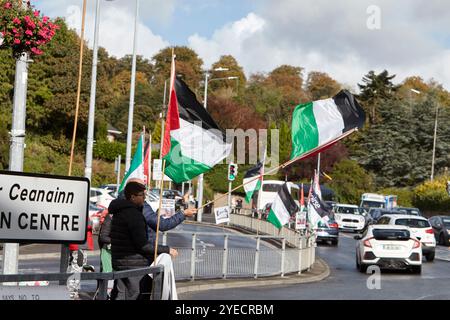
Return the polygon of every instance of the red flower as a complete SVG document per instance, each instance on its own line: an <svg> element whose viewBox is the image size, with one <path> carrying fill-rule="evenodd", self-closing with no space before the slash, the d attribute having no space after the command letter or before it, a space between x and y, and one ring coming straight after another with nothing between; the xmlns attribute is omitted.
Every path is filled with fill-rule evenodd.
<svg viewBox="0 0 450 320"><path fill-rule="evenodd" d="M16 18L13 19L13 23L16 24L21 24L21 20L16 17Z"/></svg>
<svg viewBox="0 0 450 320"><path fill-rule="evenodd" d="M44 52L43 51L35 47L33 47L32 49L31 47L31 52L35 54L36 55L40 55Z"/></svg>
<svg viewBox="0 0 450 320"><path fill-rule="evenodd" d="M39 17L40 12L37 10L34 11L34 16L37 17Z"/></svg>
<svg viewBox="0 0 450 320"><path fill-rule="evenodd" d="M15 38L17 39L14 40L14 44L20 44L21 43L20 39Z"/></svg>
<svg viewBox="0 0 450 320"><path fill-rule="evenodd" d="M32 36L33 34L34 33L30 30L28 28L25 32L26 35Z"/></svg>
<svg viewBox="0 0 450 320"><path fill-rule="evenodd" d="M31 41L26 41L25 43L26 45L30 45L31 43Z"/></svg>
<svg viewBox="0 0 450 320"><path fill-rule="evenodd" d="M4 8L6 9L10 9L12 6L12 4L8 2L6 4L5 2Z"/></svg>

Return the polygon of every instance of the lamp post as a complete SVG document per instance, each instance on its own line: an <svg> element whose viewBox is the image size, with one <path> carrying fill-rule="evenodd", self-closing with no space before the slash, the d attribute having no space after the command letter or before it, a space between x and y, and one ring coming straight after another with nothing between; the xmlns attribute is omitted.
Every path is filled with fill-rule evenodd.
<svg viewBox="0 0 450 320"><path fill-rule="evenodd" d="M238 77L234 76L220 78L216 78L210 79L210 74L208 71L205 73L205 77L204 84L205 82L204 95L204 108L207 109L207 101L208 87L208 83L209 81L218 80L227 80L238 79ZM198 185L197 192L198 206L200 207L202 206L203 198L203 181L204 175L200 173L197 184ZM197 215L197 221L200 222L202 221L202 217L203 209L199 209ZM219 67L212 70L213 71L226 71L230 70L227 68Z"/></svg>
<svg viewBox="0 0 450 320"><path fill-rule="evenodd" d="M139 0L136 0L135 22L134 31L133 51L132 66L131 82L130 91L129 112L128 123L127 140L126 151L126 158L125 169L126 173L129 169L131 160L131 147L132 141L133 123L134 103L135 87L136 65L136 59L137 37L138 26L139 6Z"/></svg>
<svg viewBox="0 0 450 320"><path fill-rule="evenodd" d="M88 130L86 151L85 170L85 177L91 180L92 172L92 164L93 152L94 136L95 114L96 90L97 75L98 53L98 34L99 30L100 10L100 0L96 0L95 27L94 35L93 54L92 72L91 81L90 103L89 107Z"/></svg>
<svg viewBox="0 0 450 320"><path fill-rule="evenodd" d="M437 133L438 115L439 107L438 103L436 103L435 114L434 132L433 141L432 158L431 171L430 180L433 181L434 179L434 173L435 153L436 147ZM416 94L421 94L421 92L419 90L413 89L411 87L410 91Z"/></svg>

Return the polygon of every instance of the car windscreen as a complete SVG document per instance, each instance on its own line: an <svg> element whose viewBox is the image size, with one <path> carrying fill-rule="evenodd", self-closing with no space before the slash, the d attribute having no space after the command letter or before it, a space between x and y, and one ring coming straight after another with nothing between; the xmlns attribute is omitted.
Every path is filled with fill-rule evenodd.
<svg viewBox="0 0 450 320"><path fill-rule="evenodd" d="M349 214L360 214L359 208L349 207L342 207L336 206L334 210L335 210L336 213Z"/></svg>
<svg viewBox="0 0 450 320"><path fill-rule="evenodd" d="M371 208L384 208L384 204L383 202L379 202L373 201L363 200L362 203L362 207Z"/></svg>
<svg viewBox="0 0 450 320"><path fill-rule="evenodd" d="M267 183L269 184L263 184L263 191L268 192L278 192L280 189L282 185L283 184L273 184Z"/></svg>
<svg viewBox="0 0 450 320"><path fill-rule="evenodd" d="M403 218L401 219L397 219L395 222L396 225L400 225L407 226L413 228L429 228L430 226L429 222L427 220L417 219L413 219Z"/></svg>
<svg viewBox="0 0 450 320"><path fill-rule="evenodd" d="M373 233L374 238L377 240L409 240L410 238L410 234L409 230L403 229L373 229L372 233Z"/></svg>
<svg viewBox="0 0 450 320"><path fill-rule="evenodd" d="M450 218L443 218L442 220L444 225L447 227L450 227Z"/></svg>

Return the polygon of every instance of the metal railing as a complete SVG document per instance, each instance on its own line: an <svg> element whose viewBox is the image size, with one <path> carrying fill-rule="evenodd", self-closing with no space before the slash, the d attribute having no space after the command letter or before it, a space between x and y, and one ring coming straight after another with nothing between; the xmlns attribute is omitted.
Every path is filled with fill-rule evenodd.
<svg viewBox="0 0 450 320"><path fill-rule="evenodd" d="M152 293L150 297L153 300L160 300L162 296L163 284L163 266L155 266L153 267L149 267L108 273L98 272L87 272L75 274L76 273L50 273L28 274L16 274L0 275L0 283L12 283L28 281L63 281L67 282L68 279L76 275L80 281L97 280L98 284L98 289L96 297L97 300L107 300L107 285L109 280L113 280L131 277L143 276L147 274L153 274L153 286Z"/></svg>
<svg viewBox="0 0 450 320"><path fill-rule="evenodd" d="M200 232L170 231L163 233L163 243L177 248L179 255L174 261L174 271L177 280L187 280L219 278L237 278L250 277L254 278L279 275L282 277L286 274L293 273L299 274L310 269L315 261L315 242L313 237L301 234L295 230L284 228L278 230L271 224L263 220L253 218L249 216L232 214L230 225L237 226L257 233L252 235L233 233L227 229L222 229L222 233L211 232ZM190 243L190 246L183 247L172 245L177 243L173 238L178 237L190 238L191 242L184 239L183 243ZM223 233L225 230L229 233Z"/></svg>

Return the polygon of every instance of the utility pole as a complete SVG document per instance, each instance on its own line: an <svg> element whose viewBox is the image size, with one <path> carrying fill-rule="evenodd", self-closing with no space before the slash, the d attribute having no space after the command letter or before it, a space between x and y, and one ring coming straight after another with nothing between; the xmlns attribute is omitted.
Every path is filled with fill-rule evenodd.
<svg viewBox="0 0 450 320"><path fill-rule="evenodd" d="M26 106L27 85L28 75L28 63L30 62L28 53L23 53L16 61L16 66L14 92L13 108L12 125L10 134L11 136L11 140L9 158L9 170L21 172L23 171L23 166L25 142ZM5 243L3 250L3 274L17 274L18 272L19 243ZM27 7L26 3L21 0L23 9Z"/></svg>
<svg viewBox="0 0 450 320"><path fill-rule="evenodd" d="M125 172L128 172L130 166L131 158L131 147L132 141L133 123L134 103L135 87L136 65L136 60L137 38L138 23L139 7L139 0L136 0L135 24L134 31L133 55L132 62L131 86L130 89L129 112L127 137L126 154Z"/></svg>
<svg viewBox="0 0 450 320"><path fill-rule="evenodd" d="M93 152L94 136L95 114L96 92L97 73L98 55L98 35L99 31L100 9L100 0L96 0L95 26L94 39L93 57L92 72L91 81L90 104L89 109L88 128L87 145L86 149L85 172L85 177L91 180L92 172L92 164Z"/></svg>

